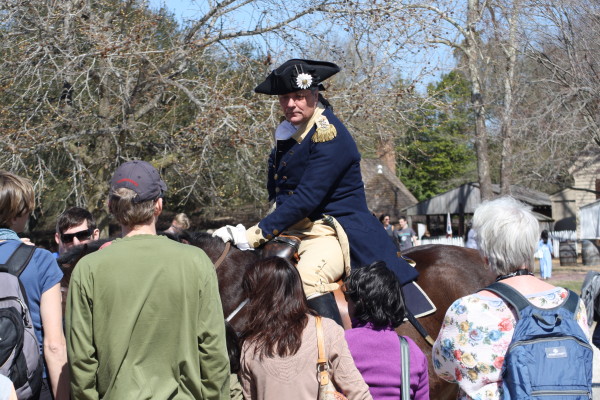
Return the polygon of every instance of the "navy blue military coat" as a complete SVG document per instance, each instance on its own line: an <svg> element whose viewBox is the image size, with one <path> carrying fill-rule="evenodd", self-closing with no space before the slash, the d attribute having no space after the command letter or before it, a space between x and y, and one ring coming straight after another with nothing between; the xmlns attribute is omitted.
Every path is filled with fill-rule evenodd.
<svg viewBox="0 0 600 400"><path fill-rule="evenodd" d="M395 274L402 284L415 280L418 274L407 262L397 256L397 249L379 221L368 210L360 168L360 155L355 142L346 128L328 107L323 113L329 122L336 127L337 134L333 139L321 142L311 140L316 131L315 124L299 144L294 138L278 141L269 158L268 189L270 200L276 201L277 208L257 224L265 236L277 235L289 227L306 217L313 221L320 219L325 215L331 215L341 224L347 235L349 242L352 267L364 266L376 261L385 261L387 265Z"/></svg>

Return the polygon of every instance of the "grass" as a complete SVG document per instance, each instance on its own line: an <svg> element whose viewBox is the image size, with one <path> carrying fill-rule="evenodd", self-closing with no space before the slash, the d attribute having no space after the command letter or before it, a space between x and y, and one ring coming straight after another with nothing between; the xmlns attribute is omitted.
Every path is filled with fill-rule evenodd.
<svg viewBox="0 0 600 400"><path fill-rule="evenodd" d="M570 280L566 281L560 281L552 282L553 285L558 286L569 289L573 291L578 294L581 292L582 281L580 280L576 281Z"/></svg>

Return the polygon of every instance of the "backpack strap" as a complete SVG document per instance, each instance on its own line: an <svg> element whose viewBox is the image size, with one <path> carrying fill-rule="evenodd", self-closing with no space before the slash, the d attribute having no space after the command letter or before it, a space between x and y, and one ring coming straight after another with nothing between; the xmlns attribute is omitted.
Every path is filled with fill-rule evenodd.
<svg viewBox="0 0 600 400"><path fill-rule="evenodd" d="M568 294L567 298L564 303L563 301L562 307L563 307L571 312L575 315L577 310L579 306L579 296L574 292L569 289L566 290L568 290Z"/></svg>
<svg viewBox="0 0 600 400"><path fill-rule="evenodd" d="M410 354L408 341L404 336L398 335L400 340L401 354L401 369L402 367L401 376L401 400L410 400Z"/></svg>
<svg viewBox="0 0 600 400"><path fill-rule="evenodd" d="M525 296L510 286L499 282L495 282L485 288L482 290L487 290L496 294L511 305L520 312L528 306L539 308L529 302ZM568 289L567 299L559 306L566 309L575 315L579 305L579 295Z"/></svg>
<svg viewBox="0 0 600 400"><path fill-rule="evenodd" d="M0 272L7 272L15 276L19 277L22 272L29 263L31 259L36 248L35 246L27 245L24 243L20 243L20 244L5 263L0 265Z"/></svg>
<svg viewBox="0 0 600 400"><path fill-rule="evenodd" d="M495 282L483 289L483 290L487 290L496 294L506 301L516 309L520 312L525 308L531 304L522 294L515 289L508 285L499 282Z"/></svg>

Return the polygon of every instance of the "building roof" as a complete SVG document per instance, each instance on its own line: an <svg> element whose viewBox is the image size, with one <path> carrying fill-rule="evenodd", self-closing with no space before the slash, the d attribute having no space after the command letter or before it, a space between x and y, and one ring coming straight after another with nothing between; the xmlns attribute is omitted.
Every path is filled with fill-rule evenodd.
<svg viewBox="0 0 600 400"><path fill-rule="evenodd" d="M481 203L481 197L478 183L467 183L414 205L405 209L406 215L442 215L447 213L454 214L459 214L463 213L472 214L477 206ZM512 196L516 199L534 207L550 207L552 203L548 194L516 185L511 185ZM495 195L500 195L500 185L493 184L492 189Z"/></svg>

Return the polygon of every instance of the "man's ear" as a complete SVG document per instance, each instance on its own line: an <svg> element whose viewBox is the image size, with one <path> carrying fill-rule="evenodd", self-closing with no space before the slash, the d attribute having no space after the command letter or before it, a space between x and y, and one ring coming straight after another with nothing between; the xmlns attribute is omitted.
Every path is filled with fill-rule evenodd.
<svg viewBox="0 0 600 400"><path fill-rule="evenodd" d="M99 238L99 233L100 235L99 229L95 228L92 234L92 240L98 240Z"/></svg>
<svg viewBox="0 0 600 400"><path fill-rule="evenodd" d="M60 237L59 233L55 233L54 238L55 238L55 242L58 244L60 244Z"/></svg>
<svg viewBox="0 0 600 400"><path fill-rule="evenodd" d="M155 203L154 215L157 217L162 213L163 207L163 199L159 197Z"/></svg>

